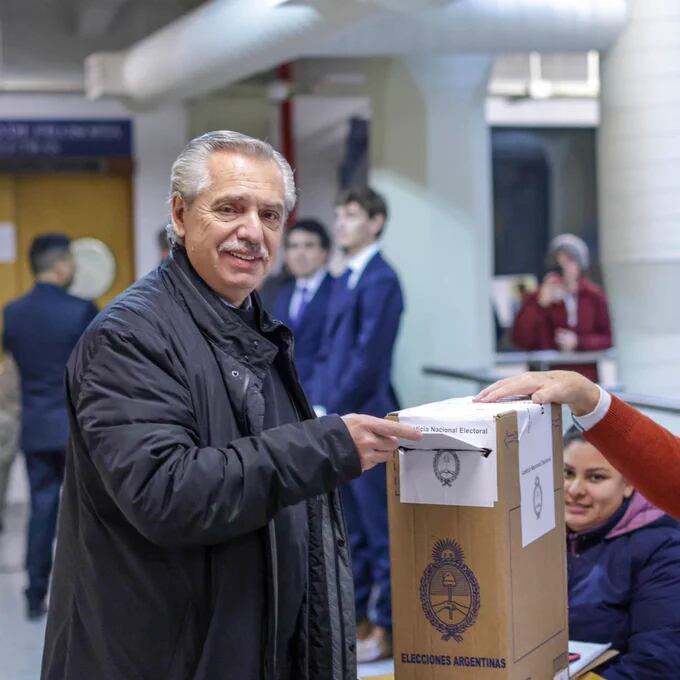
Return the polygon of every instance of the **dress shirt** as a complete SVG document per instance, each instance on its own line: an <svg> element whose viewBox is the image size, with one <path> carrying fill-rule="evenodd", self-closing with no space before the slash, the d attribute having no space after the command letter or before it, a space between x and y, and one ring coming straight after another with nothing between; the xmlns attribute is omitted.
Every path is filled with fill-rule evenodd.
<svg viewBox="0 0 680 680"><path fill-rule="evenodd" d="M242 306L238 307L229 301L225 298L219 295L220 300L228 307L232 309L248 310L252 309L252 301L250 295L248 296L241 305Z"/></svg>
<svg viewBox="0 0 680 680"><path fill-rule="evenodd" d="M582 431L589 430L602 420L607 413L611 405L611 395L605 390L598 386L600 393L598 402L594 410L587 414L579 417L572 415L576 427Z"/></svg>
<svg viewBox="0 0 680 680"><path fill-rule="evenodd" d="M322 283L328 271L326 267L321 267L318 271L309 277L296 279L295 288L289 304L289 317L292 319L297 319L298 312L303 301L303 289L305 292L306 302L311 301Z"/></svg>
<svg viewBox="0 0 680 680"><path fill-rule="evenodd" d="M567 313L567 324L569 328L573 328L577 326L578 320L578 302L576 294L569 294L565 296L564 301Z"/></svg>
<svg viewBox="0 0 680 680"><path fill-rule="evenodd" d="M379 244L375 242L361 250L346 261L347 268L351 270L347 285L348 289L353 289L357 284L370 260L381 250Z"/></svg>

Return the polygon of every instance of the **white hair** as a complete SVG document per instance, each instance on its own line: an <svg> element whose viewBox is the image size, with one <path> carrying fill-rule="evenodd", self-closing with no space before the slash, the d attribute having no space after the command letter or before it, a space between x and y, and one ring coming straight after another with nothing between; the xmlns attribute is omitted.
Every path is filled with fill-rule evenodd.
<svg viewBox="0 0 680 680"><path fill-rule="evenodd" d="M230 151L248 156L269 159L275 162L281 173L284 189L285 218L294 208L296 201L296 188L292 169L283 155L267 142L232 131L220 130L206 133L191 140L174 161L171 172L171 197L177 194L190 205L199 193L209 187L210 183L208 160L213 153L221 151ZM171 220L166 227L169 242L182 244L183 240L175 231Z"/></svg>

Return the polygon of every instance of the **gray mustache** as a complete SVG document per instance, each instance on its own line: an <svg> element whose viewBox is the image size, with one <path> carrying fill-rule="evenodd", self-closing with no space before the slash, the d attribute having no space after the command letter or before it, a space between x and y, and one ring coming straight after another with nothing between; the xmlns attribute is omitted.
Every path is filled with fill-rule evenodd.
<svg viewBox="0 0 680 680"><path fill-rule="evenodd" d="M240 253L247 255L259 257L266 262L271 258L268 249L262 244L257 244L242 240L237 240L235 241L228 241L221 244L217 250L221 252Z"/></svg>

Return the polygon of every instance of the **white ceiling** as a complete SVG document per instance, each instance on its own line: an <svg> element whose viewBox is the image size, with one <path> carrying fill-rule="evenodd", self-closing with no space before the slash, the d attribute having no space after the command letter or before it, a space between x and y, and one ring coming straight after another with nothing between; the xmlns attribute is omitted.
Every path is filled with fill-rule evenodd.
<svg viewBox="0 0 680 680"><path fill-rule="evenodd" d="M203 0L0 0L0 79L82 79L84 57L94 52L124 49L164 25L201 4Z"/></svg>
<svg viewBox="0 0 680 680"><path fill-rule="evenodd" d="M45 83L53 84L55 90L82 89L84 59L92 53L123 50L203 3L203 0L0 0L0 90L35 89ZM295 71L300 93L365 95L365 83L363 76L365 60L348 58L319 58L299 60ZM543 56L543 77L550 79L585 79L586 54ZM525 81L529 75L528 54L497 57L492 80L510 80ZM248 82L264 84L275 78L275 73L267 72L251 78Z"/></svg>

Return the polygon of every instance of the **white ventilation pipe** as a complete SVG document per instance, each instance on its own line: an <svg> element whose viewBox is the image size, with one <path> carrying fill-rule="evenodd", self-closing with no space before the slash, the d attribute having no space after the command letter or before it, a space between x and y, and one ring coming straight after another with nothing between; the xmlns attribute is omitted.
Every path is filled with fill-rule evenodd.
<svg viewBox="0 0 680 680"><path fill-rule="evenodd" d="M120 95L142 103L162 99L186 99L232 83L278 64L304 56L375 56L469 52L492 53L515 51L564 51L608 48L624 24L626 12L625 0L451 0L415 0L420 11L415 12L402 0L317 0L310 4L282 3L275 0L213 0L150 36L123 53L93 55L86 64L87 91L90 96Z"/></svg>
<svg viewBox="0 0 680 680"><path fill-rule="evenodd" d="M611 45L625 24L627 9L625 0L453 0L442 7L440 3L418 0L419 4L431 5L405 18L403 13L392 11L376 15L361 25L338 31L332 40L315 41L307 56L379 56L465 53L558 52L604 50ZM375 0L393 10L402 0Z"/></svg>
<svg viewBox="0 0 680 680"><path fill-rule="evenodd" d="M312 6L280 3L273 0L212 0L144 39L125 52L90 55L86 62L86 87L88 95L93 98L109 95L121 96L140 102L168 99L184 99L200 95L297 57L313 36L323 38L340 28L378 11L372 3L349 1L324 0Z"/></svg>

